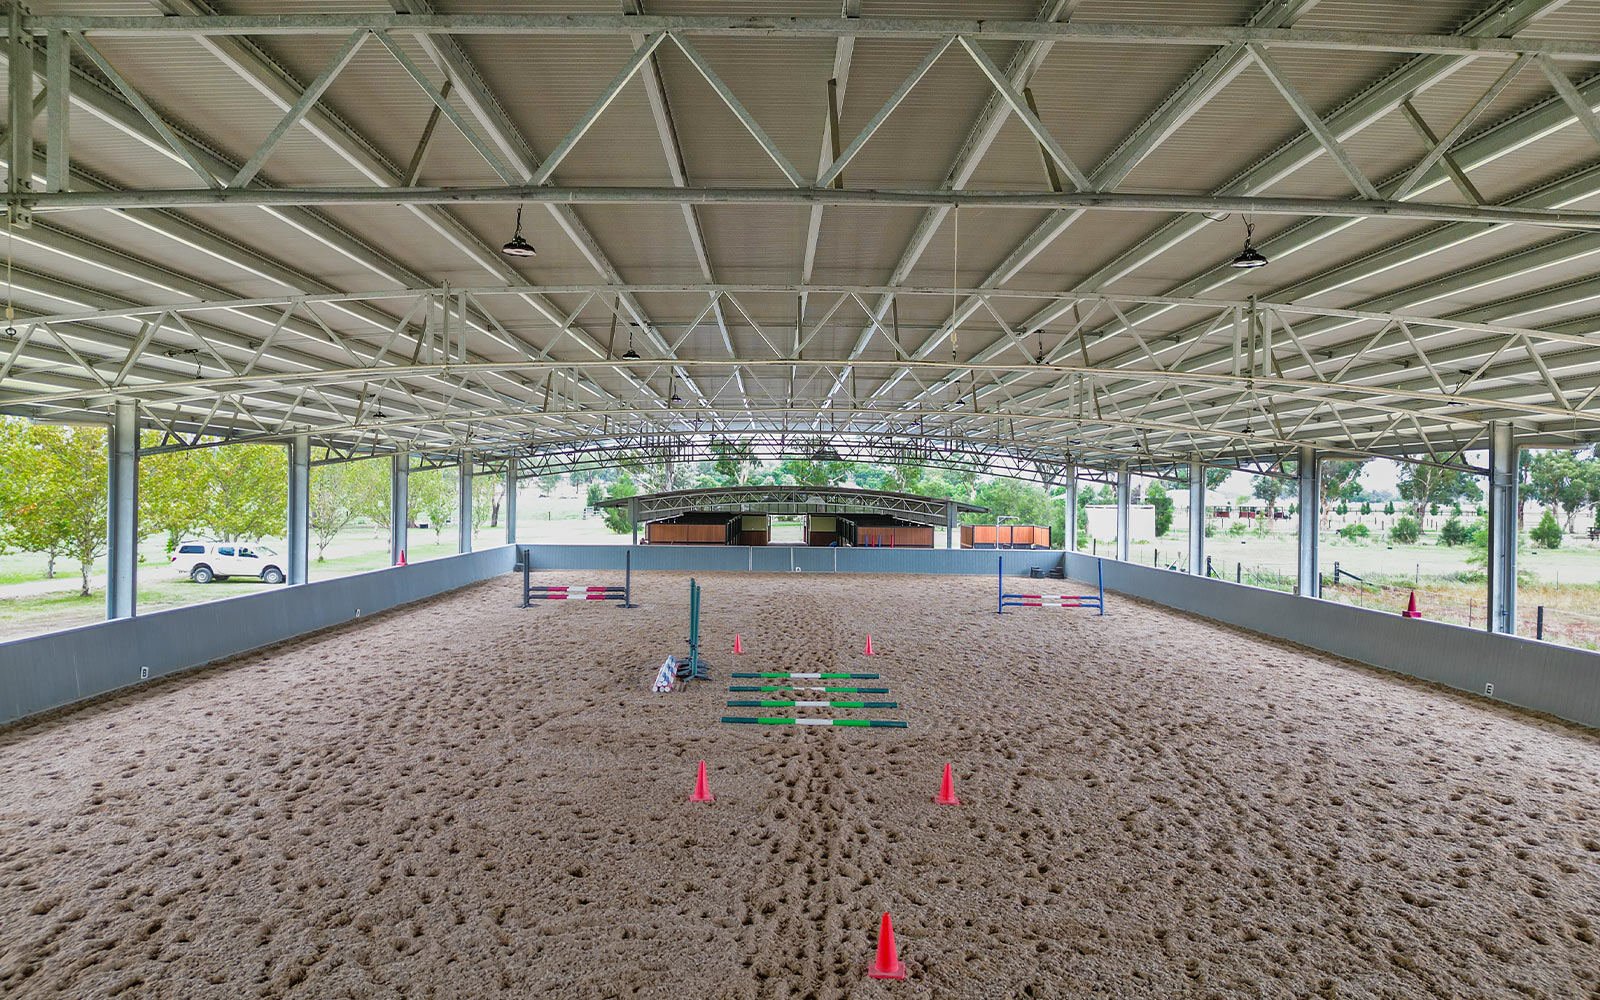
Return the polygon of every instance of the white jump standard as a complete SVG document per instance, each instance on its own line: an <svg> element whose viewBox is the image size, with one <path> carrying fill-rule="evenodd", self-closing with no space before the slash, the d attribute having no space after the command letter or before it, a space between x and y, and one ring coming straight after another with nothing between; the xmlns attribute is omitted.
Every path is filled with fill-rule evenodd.
<svg viewBox="0 0 1600 1000"><path fill-rule="evenodd" d="M1004 586L1003 557L998 560L997 581L997 614L1003 614L1006 607L1059 608L1076 608L1097 610L1100 615L1104 614L1103 562L1097 559L1097 593L1084 595L1062 594L1027 594L1007 593Z"/></svg>

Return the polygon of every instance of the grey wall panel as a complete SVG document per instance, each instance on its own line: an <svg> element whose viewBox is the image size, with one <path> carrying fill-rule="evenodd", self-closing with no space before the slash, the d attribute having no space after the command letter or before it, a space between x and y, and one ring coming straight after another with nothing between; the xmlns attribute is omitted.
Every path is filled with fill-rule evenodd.
<svg viewBox="0 0 1600 1000"><path fill-rule="evenodd" d="M1591 726L1600 726L1600 654L1432 621L1406 619L1402 616L1108 560L1104 563L1106 588L1324 651L1345 658L1482 695L1486 684L1494 685L1493 698ZM1071 553L1067 557L1072 577L1091 580L1094 570L1092 558ZM1108 600L1108 614L1117 614L1116 601Z"/></svg>
<svg viewBox="0 0 1600 1000"><path fill-rule="evenodd" d="M995 574L998 557L1004 556L1006 576L1026 576L1034 568L1046 571L1059 567L1064 553L1054 550L960 550L790 546L649 545L632 547L634 571L707 572L727 571L792 572L797 568L804 572L901 573L968 575ZM531 558L534 570L621 570L629 546L603 545L521 545L522 557Z"/></svg>
<svg viewBox="0 0 1600 1000"><path fill-rule="evenodd" d="M794 547L790 546L770 547L750 547L750 555L753 560L752 569L757 572L791 572L794 566Z"/></svg>
<svg viewBox="0 0 1600 1000"><path fill-rule="evenodd" d="M0 643L0 725L140 682L144 676L154 679L471 584L511 571L515 547L504 546L479 552L164 611Z"/></svg>

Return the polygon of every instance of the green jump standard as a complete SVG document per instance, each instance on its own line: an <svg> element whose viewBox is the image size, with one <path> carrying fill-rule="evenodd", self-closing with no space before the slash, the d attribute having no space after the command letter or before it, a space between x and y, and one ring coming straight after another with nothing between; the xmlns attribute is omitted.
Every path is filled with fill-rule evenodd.
<svg viewBox="0 0 1600 1000"><path fill-rule="evenodd" d="M775 725L828 726L874 728L908 728L908 724L903 721L850 719L771 717L735 717L723 716L721 722L733 724Z"/></svg>
<svg viewBox="0 0 1600 1000"><path fill-rule="evenodd" d="M898 707L897 702L837 701L756 700L730 700L725 703L729 707L798 708L796 707L811 708L889 709Z"/></svg>
<svg viewBox="0 0 1600 1000"><path fill-rule="evenodd" d="M875 680L880 679L880 675L876 673L809 673L768 672L764 673L733 673L728 676L737 679L806 679L815 680L824 679Z"/></svg>
<svg viewBox="0 0 1600 1000"><path fill-rule="evenodd" d="M889 688L856 687L810 686L778 685L732 685L727 689L731 692L756 692L811 691L827 693L866 694L890 694Z"/></svg>

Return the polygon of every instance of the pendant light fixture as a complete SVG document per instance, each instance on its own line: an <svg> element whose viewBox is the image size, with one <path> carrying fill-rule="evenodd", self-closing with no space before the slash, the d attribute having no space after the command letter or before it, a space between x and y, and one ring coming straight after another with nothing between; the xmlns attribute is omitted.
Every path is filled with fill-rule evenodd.
<svg viewBox="0 0 1600 1000"><path fill-rule="evenodd" d="M1252 269L1262 267L1269 263L1268 259L1253 246L1253 223L1245 219L1246 234L1243 249L1231 262L1231 267L1243 269Z"/></svg>
<svg viewBox="0 0 1600 1000"><path fill-rule="evenodd" d="M629 334L628 349L621 355L621 359L626 360L640 360L640 355L634 350L633 341L633 336L635 324L629 323Z"/></svg>
<svg viewBox="0 0 1600 1000"><path fill-rule="evenodd" d="M536 257L536 249L525 240L521 232L522 206L518 205L515 230L513 238L505 244L502 249L503 254L514 257Z"/></svg>

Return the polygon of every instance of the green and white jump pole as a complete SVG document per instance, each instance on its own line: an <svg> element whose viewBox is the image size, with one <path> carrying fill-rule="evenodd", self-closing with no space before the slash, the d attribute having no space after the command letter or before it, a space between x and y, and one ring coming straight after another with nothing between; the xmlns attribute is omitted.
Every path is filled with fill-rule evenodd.
<svg viewBox="0 0 1600 1000"><path fill-rule="evenodd" d="M840 701L765 700L730 700L725 703L729 707L794 708L836 708L859 709L890 709L899 707L896 702Z"/></svg>
<svg viewBox="0 0 1600 1000"><path fill-rule="evenodd" d="M773 725L822 726L868 728L908 728L906 721L884 720L813 718L774 717L737 717L723 716L721 722L731 724Z"/></svg>
<svg viewBox="0 0 1600 1000"><path fill-rule="evenodd" d="M789 691L804 691L834 694L890 694L890 688L839 686L758 685L732 685L727 689L731 692L771 693Z"/></svg>

